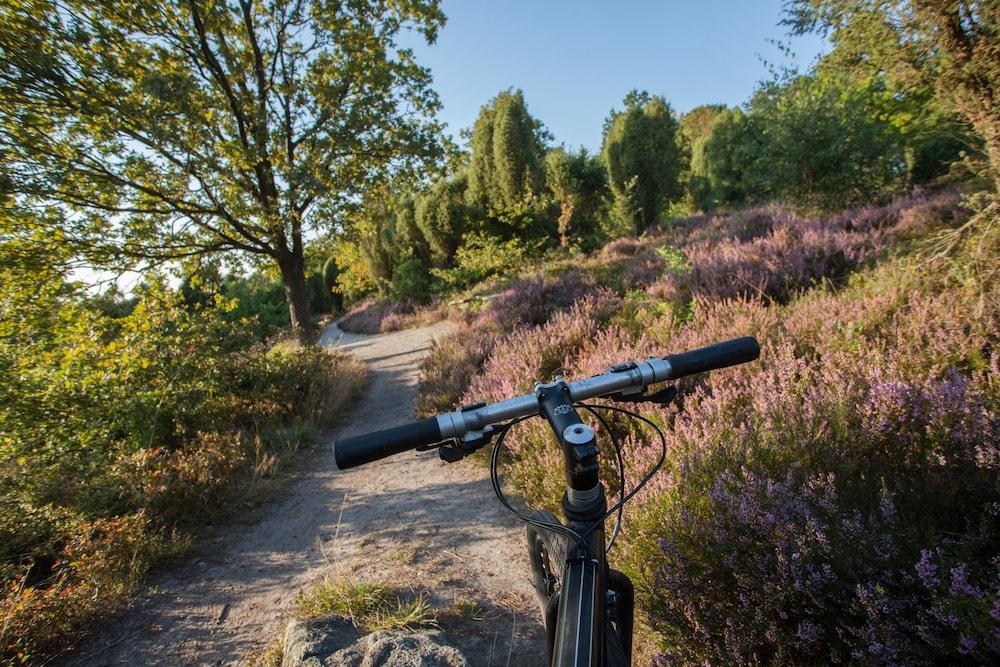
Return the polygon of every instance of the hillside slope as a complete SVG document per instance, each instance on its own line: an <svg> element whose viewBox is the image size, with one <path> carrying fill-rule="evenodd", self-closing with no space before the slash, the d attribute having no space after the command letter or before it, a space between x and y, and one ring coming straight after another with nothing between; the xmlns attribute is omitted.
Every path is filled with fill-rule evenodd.
<svg viewBox="0 0 1000 667"><path fill-rule="evenodd" d="M984 299L970 260L959 253L931 262L928 243L969 218L957 192L916 193L882 207L863 207L826 220L804 219L773 207L681 220L670 229L639 239L620 239L569 269L553 265L513 283L427 356L419 403L426 413L477 400L495 400L529 389L533 381L560 371L571 377L600 372L619 360L675 352L739 335L755 335L763 347L761 361L681 383L680 397L672 406L640 409L667 431L668 463L634 505L612 560L635 577L647 637L666 658L686 662L772 662L784 664L851 661L918 664L966 659L995 660L999 652L1000 578L994 559L1000 540L995 509L1000 501L1000 355L997 311ZM507 480L538 504L555 507L561 490L560 460L544 424L529 423L512 433ZM618 423L626 452L628 486L655 461L659 448L650 433Z"/></svg>

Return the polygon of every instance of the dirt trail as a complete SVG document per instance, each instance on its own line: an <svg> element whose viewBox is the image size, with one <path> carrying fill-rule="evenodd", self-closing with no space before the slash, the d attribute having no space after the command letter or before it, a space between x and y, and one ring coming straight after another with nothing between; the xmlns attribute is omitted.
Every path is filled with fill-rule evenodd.
<svg viewBox="0 0 1000 667"><path fill-rule="evenodd" d="M350 471L336 470L331 447L335 439L400 424L412 418L420 360L428 351L432 338L447 334L451 324L444 322L427 327L374 336L343 333L332 324L322 333L321 344L341 347L368 363L372 384L344 425L310 455L309 470L253 524L227 527L201 549L202 555L159 575L136 603L66 661L75 665L198 665L241 664L275 637L294 608L296 593L326 574L353 573L387 579L397 584L431 591L439 604L461 603L466 614L443 621L445 632L477 666L543 664L544 639L528 580L522 527L499 507L484 469L472 462L444 465L434 453L406 454ZM484 612L468 613L474 601Z"/></svg>

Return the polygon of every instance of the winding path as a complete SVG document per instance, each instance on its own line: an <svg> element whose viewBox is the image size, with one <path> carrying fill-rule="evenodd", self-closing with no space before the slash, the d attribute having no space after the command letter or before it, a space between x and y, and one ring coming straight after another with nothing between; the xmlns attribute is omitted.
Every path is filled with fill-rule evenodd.
<svg viewBox="0 0 1000 667"><path fill-rule="evenodd" d="M322 446L310 453L309 468L254 524L228 526L198 550L202 554L157 576L143 595L65 661L74 665L241 665L275 638L294 609L296 593L326 574L373 577L416 590L429 590L436 604L465 610L442 623L447 636L478 666L543 664L544 639L528 580L522 528L498 507L486 472L472 462L444 465L434 453L406 454L349 471L337 470L330 447L335 439L397 425L412 418L421 358L426 354L433 339L449 332L451 324L445 321L428 327L372 336L348 334L331 325L322 333L321 344L340 347L368 363L372 384L345 423Z"/></svg>

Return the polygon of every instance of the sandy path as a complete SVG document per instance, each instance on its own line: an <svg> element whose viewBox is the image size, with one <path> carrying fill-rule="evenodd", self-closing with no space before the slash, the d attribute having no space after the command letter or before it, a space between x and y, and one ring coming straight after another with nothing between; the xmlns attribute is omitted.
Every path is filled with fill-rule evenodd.
<svg viewBox="0 0 1000 667"><path fill-rule="evenodd" d="M366 361L372 373L372 384L345 424L311 455L309 470L253 524L228 527L201 549L203 555L158 576L143 596L66 662L76 665L202 665L241 664L278 634L294 608L295 594L325 574L355 573L388 579L397 584L431 591L438 602L475 602L485 610L481 620L454 620L443 625L448 636L464 650L474 665L543 664L544 639L527 579L522 527L500 509L483 468L469 461L448 466L433 453L407 454L349 471L336 470L330 445L336 439L412 420L419 365L433 338L447 334L451 324L444 322L427 327L375 336L349 335L330 325L321 338L323 345L337 345Z"/></svg>

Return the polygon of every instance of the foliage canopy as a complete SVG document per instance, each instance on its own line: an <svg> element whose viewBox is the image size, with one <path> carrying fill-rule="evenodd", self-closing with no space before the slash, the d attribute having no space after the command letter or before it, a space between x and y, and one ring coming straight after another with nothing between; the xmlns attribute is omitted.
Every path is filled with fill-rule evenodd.
<svg viewBox="0 0 1000 667"><path fill-rule="evenodd" d="M411 51L396 45L399 32L413 29L432 42L445 19L434 0L398 3L375 0L347 3L301 0L87 2L83 0L31 0L0 4L0 145L8 188L40 206L56 204L66 213L61 230L96 263L148 266L193 255L237 250L275 263L281 270L294 327L302 331L310 321L304 276L303 231L311 227L331 229L356 202L359 194L391 172L416 168L439 155L438 126L431 118L439 105L428 70L417 64Z"/></svg>
<svg viewBox="0 0 1000 667"><path fill-rule="evenodd" d="M903 2L888 2L881 0L793 0L787 4L787 23L795 33L818 31L829 36L834 46L833 59L853 71L887 80L892 88L910 94L932 89L937 99L964 119L983 143L987 160L986 171L1000 188L1000 75L1000 3L995 0L907 0Z"/></svg>

